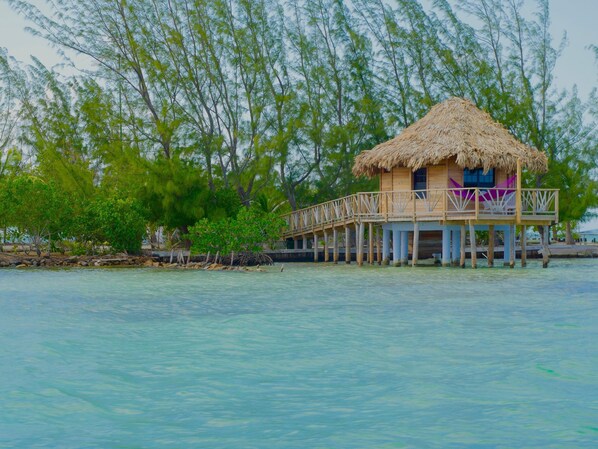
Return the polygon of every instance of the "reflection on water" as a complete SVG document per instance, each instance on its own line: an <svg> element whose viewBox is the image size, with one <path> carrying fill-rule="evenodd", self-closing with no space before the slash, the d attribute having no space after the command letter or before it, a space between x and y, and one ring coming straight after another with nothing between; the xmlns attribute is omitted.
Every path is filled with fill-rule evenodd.
<svg viewBox="0 0 598 449"><path fill-rule="evenodd" d="M58 447L63 448L392 448L598 447L598 260L562 261L556 260L544 271L533 261L528 269L488 269L394 268L296 264L266 273L229 273L132 270L0 271L0 448Z"/></svg>

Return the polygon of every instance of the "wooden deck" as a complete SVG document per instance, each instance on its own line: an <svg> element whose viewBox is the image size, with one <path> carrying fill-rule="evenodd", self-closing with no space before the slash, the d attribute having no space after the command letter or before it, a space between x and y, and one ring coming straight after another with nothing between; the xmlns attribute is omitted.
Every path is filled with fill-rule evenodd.
<svg viewBox="0 0 598 449"><path fill-rule="evenodd" d="M496 224L547 225L558 222L558 190L554 189L432 189L423 191L390 191L359 193L316 205L287 214L283 216L287 224L284 234L284 238L297 238L301 236L322 234L354 224L370 223L375 224L417 222L436 222L442 224Z"/></svg>

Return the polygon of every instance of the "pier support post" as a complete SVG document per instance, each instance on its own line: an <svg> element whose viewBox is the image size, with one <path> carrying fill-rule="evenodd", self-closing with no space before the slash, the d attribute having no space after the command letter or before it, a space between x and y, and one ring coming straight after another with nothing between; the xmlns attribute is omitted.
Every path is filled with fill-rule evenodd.
<svg viewBox="0 0 598 449"><path fill-rule="evenodd" d="M351 262L351 231L349 226L345 226L345 260L346 264L350 264Z"/></svg>
<svg viewBox="0 0 598 449"><path fill-rule="evenodd" d="M375 236L376 244L376 262L379 266L382 262L381 253L380 230L380 229L381 228L377 227L376 228Z"/></svg>
<svg viewBox="0 0 598 449"><path fill-rule="evenodd" d="M450 266L450 230L445 226L442 231L442 266Z"/></svg>
<svg viewBox="0 0 598 449"><path fill-rule="evenodd" d="M329 245L328 232L326 231L324 231L324 262L329 262Z"/></svg>
<svg viewBox="0 0 598 449"><path fill-rule="evenodd" d="M303 237L303 250L307 250L308 248L308 242L307 237L305 234Z"/></svg>
<svg viewBox="0 0 598 449"><path fill-rule="evenodd" d="M510 233L510 226L507 226L504 231L504 239L503 237L504 247L503 264L504 266L508 266L509 262L510 252L511 238Z"/></svg>
<svg viewBox="0 0 598 449"><path fill-rule="evenodd" d="M521 267L526 267L527 261L527 250L526 246L527 246L526 226L524 224L521 228L521 236L520 240L521 244L521 254L520 258L521 262Z"/></svg>
<svg viewBox="0 0 598 449"><path fill-rule="evenodd" d="M400 257L401 265L404 266L408 266L408 231L403 231L401 232L400 241Z"/></svg>
<svg viewBox="0 0 598 449"><path fill-rule="evenodd" d="M549 263L548 245L549 237L549 227L547 226L543 226L542 239L543 264L543 268L547 268Z"/></svg>
<svg viewBox="0 0 598 449"><path fill-rule="evenodd" d="M459 264L461 268L465 268L466 252L465 253L466 241L466 230L465 225L461 225L460 236L460 260Z"/></svg>
<svg viewBox="0 0 598 449"><path fill-rule="evenodd" d="M473 269L477 269L477 249L475 229L473 222L474 221L470 221L469 224L470 245L471 259L471 264Z"/></svg>
<svg viewBox="0 0 598 449"><path fill-rule="evenodd" d="M362 221L358 226L358 233L356 238L357 244L357 262L359 266L363 266L364 246L364 235L365 225Z"/></svg>
<svg viewBox="0 0 598 449"><path fill-rule="evenodd" d="M460 230L453 230L451 231L452 237L452 252L451 257L452 261L452 265L457 266L459 265L459 257L460 235Z"/></svg>
<svg viewBox="0 0 598 449"><path fill-rule="evenodd" d="M494 225L489 225L488 230L489 239L488 242L488 267L491 268L494 266L494 258L495 236L495 232Z"/></svg>
<svg viewBox="0 0 598 449"><path fill-rule="evenodd" d="M412 259L412 266L414 267L417 265L418 261L419 238L419 224L416 220L414 223L413 230L413 238Z"/></svg>
<svg viewBox="0 0 598 449"><path fill-rule="evenodd" d="M511 240L510 244L509 261L509 267L514 269L515 265L516 253L516 226L514 225L510 225L510 232Z"/></svg>
<svg viewBox="0 0 598 449"><path fill-rule="evenodd" d="M359 263L359 246L360 242L359 235L359 224L355 223L354 227L355 227L354 243L355 249L355 261L358 265Z"/></svg>
<svg viewBox="0 0 598 449"><path fill-rule="evenodd" d="M332 235L333 241L333 262L334 264L338 264L339 254L338 233L338 231L335 227L333 230L333 237Z"/></svg>
<svg viewBox="0 0 598 449"><path fill-rule="evenodd" d="M292 239L294 240L294 249L297 250L299 249L299 240L296 238Z"/></svg>
<svg viewBox="0 0 598 449"><path fill-rule="evenodd" d="M368 230L368 262L371 266L374 262L374 236L373 223L369 223Z"/></svg>
<svg viewBox="0 0 598 449"><path fill-rule="evenodd" d="M314 233L313 238L313 246L314 258L314 262L318 262L318 240L317 235L318 234Z"/></svg>
<svg viewBox="0 0 598 449"><path fill-rule="evenodd" d="M393 264L394 266L398 266L400 265L401 257L401 248L400 250L401 238L402 234L399 230L393 229L392 234L393 256Z"/></svg>
<svg viewBox="0 0 598 449"><path fill-rule="evenodd" d="M390 230L386 229L383 229L382 242L382 252L383 264L388 265L390 260Z"/></svg>

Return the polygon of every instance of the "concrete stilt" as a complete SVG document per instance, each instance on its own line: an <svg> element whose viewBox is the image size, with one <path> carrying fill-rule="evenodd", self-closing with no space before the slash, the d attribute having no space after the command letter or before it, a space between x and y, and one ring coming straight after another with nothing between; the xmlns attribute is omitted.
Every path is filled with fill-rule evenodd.
<svg viewBox="0 0 598 449"><path fill-rule="evenodd" d="M542 239L543 262L543 268L547 268L549 263L549 251L548 247L549 243L549 227L547 226L543 226Z"/></svg>
<svg viewBox="0 0 598 449"><path fill-rule="evenodd" d="M460 258L459 265L461 268L465 268L466 258L466 230L465 225L461 225L460 236Z"/></svg>
<svg viewBox="0 0 598 449"><path fill-rule="evenodd" d="M349 226L345 226L345 260L346 264L350 264L351 262L351 231Z"/></svg>
<svg viewBox="0 0 598 449"><path fill-rule="evenodd" d="M455 229L451 231L452 237L452 253L451 257L453 265L458 266L459 264L460 240L460 231Z"/></svg>
<svg viewBox="0 0 598 449"><path fill-rule="evenodd" d="M374 263L374 234L373 223L369 223L368 230L368 262L370 265Z"/></svg>
<svg viewBox="0 0 598 449"><path fill-rule="evenodd" d="M508 267L509 263L510 252L511 242L511 235L510 226L508 226L504 228L504 235L503 240L504 244L503 265Z"/></svg>
<svg viewBox="0 0 598 449"><path fill-rule="evenodd" d="M412 265L413 267L417 266L418 261L419 243L419 224L416 220L414 223L413 230L413 237L412 258Z"/></svg>
<svg viewBox="0 0 598 449"><path fill-rule="evenodd" d="M470 247L471 265L473 269L477 269L477 249L475 229L474 225L472 221L470 221L469 224L470 243Z"/></svg>
<svg viewBox="0 0 598 449"><path fill-rule="evenodd" d="M363 266L364 246L364 235L365 225L362 221L358 226L358 234L356 238L357 244L357 262L359 266Z"/></svg>
<svg viewBox="0 0 598 449"><path fill-rule="evenodd" d="M442 231L442 266L450 266L450 230L445 227Z"/></svg>
<svg viewBox="0 0 598 449"><path fill-rule="evenodd" d="M495 234L494 225L489 225L488 230L489 237L488 244L488 267L490 268L494 266L494 256L495 238Z"/></svg>
<svg viewBox="0 0 598 449"><path fill-rule="evenodd" d="M511 225L509 226L510 230L510 236L511 238L509 256L509 265L510 269L515 267L516 257L516 250L515 246L516 240L516 227L515 225Z"/></svg>
<svg viewBox="0 0 598 449"><path fill-rule="evenodd" d="M395 229L393 229L392 234L393 256L393 264L394 266L398 266L400 265L401 257L401 250L400 246L401 240L401 232Z"/></svg>
<svg viewBox="0 0 598 449"><path fill-rule="evenodd" d="M401 232L400 241L400 257L401 265L404 266L408 266L408 233L407 231L403 231Z"/></svg>
<svg viewBox="0 0 598 449"><path fill-rule="evenodd" d="M379 266L382 262L381 253L380 230L380 229L381 228L377 227L376 228L375 236L376 246L376 262Z"/></svg>
<svg viewBox="0 0 598 449"><path fill-rule="evenodd" d="M345 263L351 263L351 229L349 226L345 226Z"/></svg>
<svg viewBox="0 0 598 449"><path fill-rule="evenodd" d="M521 267L525 267L527 263L527 241L526 230L527 230L525 225L523 225L521 231L521 236L520 240L521 244L521 257L520 255L521 263Z"/></svg>
<svg viewBox="0 0 598 449"><path fill-rule="evenodd" d="M382 254L383 264L388 265L390 260L390 230L386 229L383 229L382 240Z"/></svg>

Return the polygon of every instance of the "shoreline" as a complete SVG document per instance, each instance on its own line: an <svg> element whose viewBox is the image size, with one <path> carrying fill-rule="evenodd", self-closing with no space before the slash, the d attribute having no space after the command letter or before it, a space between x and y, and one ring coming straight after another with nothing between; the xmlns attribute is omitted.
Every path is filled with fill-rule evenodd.
<svg viewBox="0 0 598 449"><path fill-rule="evenodd" d="M194 270L221 271L260 271L259 266L253 267L234 265L225 265L221 263L194 261L185 264L165 262L159 256L119 254L115 255L91 256L85 255L77 256L57 254L39 256L30 254L0 252L0 269L22 269L39 268L43 269L66 268L147 268Z"/></svg>
<svg viewBox="0 0 598 449"><path fill-rule="evenodd" d="M15 268L19 269L32 268L96 268L100 267L177 269L219 271L242 271L255 270L256 267L233 265L202 261L203 256L192 256L191 261L187 263L170 262L170 257L161 252L139 255L114 254L100 255L81 255L77 256L57 253L40 256L18 252L0 252L0 268ZM570 245L556 244L549 246L549 257L557 259L574 258L598 258L598 245ZM304 263L313 263L314 249L305 250L278 250L265 252L274 262L285 263L293 262ZM528 247L528 258L542 258L541 252ZM483 256L487 252L481 248L478 252L478 257ZM495 253L498 258L502 250L498 247ZM324 249L319 247L318 252L323 256ZM420 260L434 261L434 257ZM520 255L520 247L516 252Z"/></svg>

